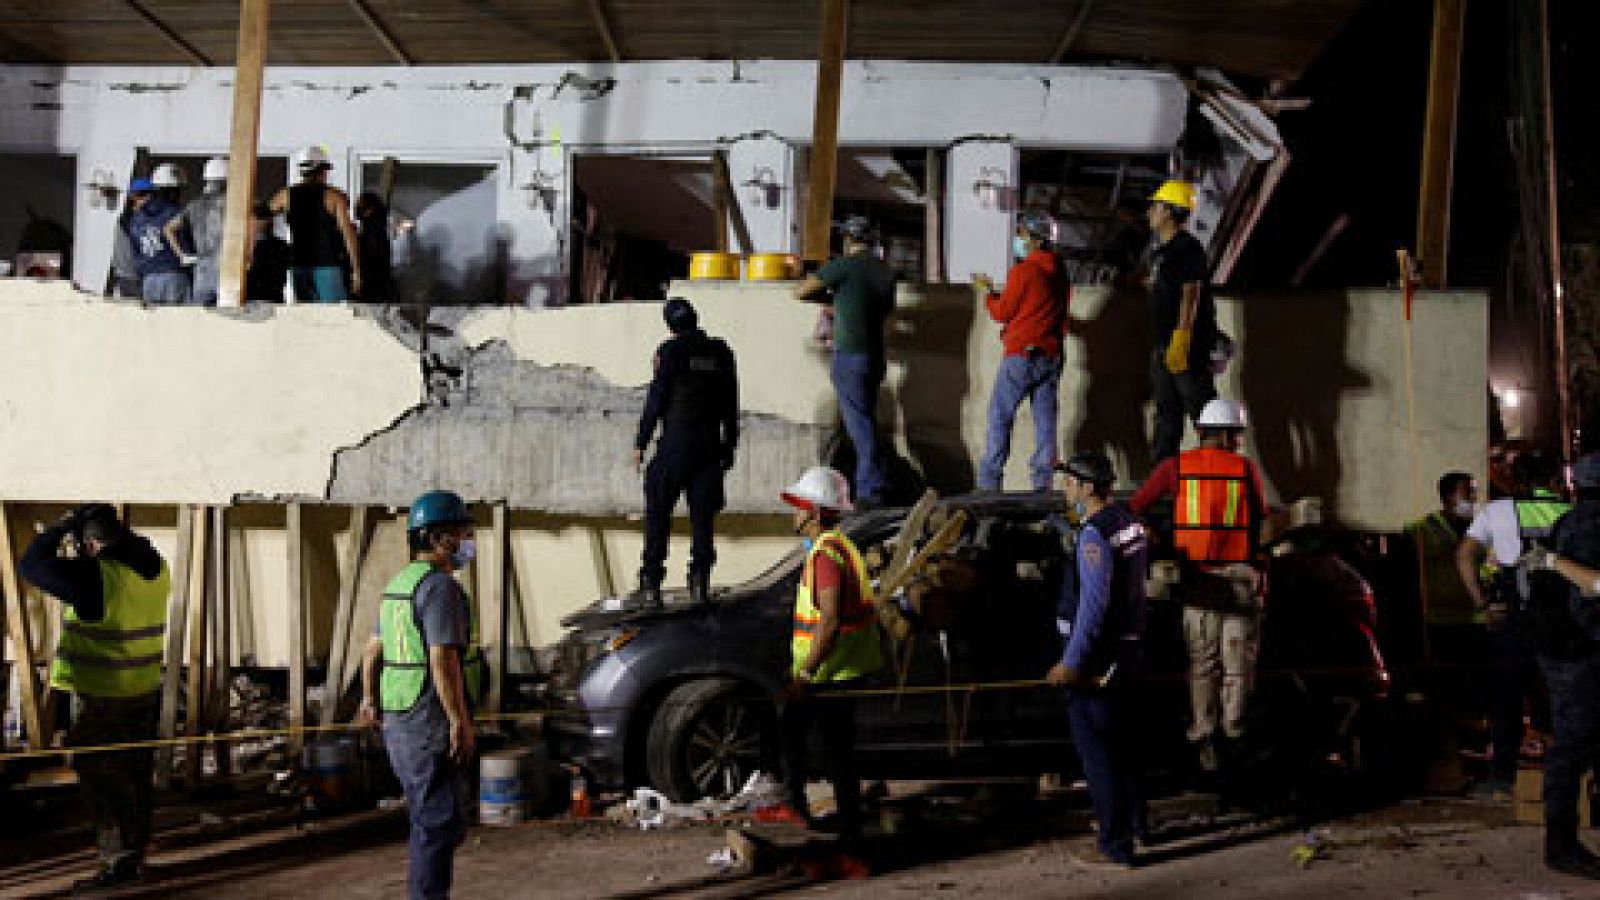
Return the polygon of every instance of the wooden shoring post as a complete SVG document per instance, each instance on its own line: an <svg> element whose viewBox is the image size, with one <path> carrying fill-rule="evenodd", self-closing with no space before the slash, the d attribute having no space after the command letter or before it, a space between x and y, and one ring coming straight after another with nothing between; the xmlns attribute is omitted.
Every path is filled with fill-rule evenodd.
<svg viewBox="0 0 1600 900"><path fill-rule="evenodd" d="M306 697L305 680L306 674L304 612L303 510L301 504L292 502L286 506L287 614L286 628L289 640L289 702L288 725L291 730L289 737L289 748L292 759L298 760L305 736L297 730L306 725L305 714Z"/></svg>
<svg viewBox="0 0 1600 900"><path fill-rule="evenodd" d="M269 0L240 0L240 18L234 87L219 282L219 306L236 307L245 303L245 263L250 239L251 209L253 205L270 4Z"/></svg>
<svg viewBox="0 0 1600 900"><path fill-rule="evenodd" d="M6 627L13 649L13 664L20 693L19 702L24 726L32 749L48 748L51 738L44 721L44 702L33 651L31 623L28 616L26 599L21 586L10 528L10 514L6 503L0 500L0 592L4 593Z"/></svg>
<svg viewBox="0 0 1600 900"><path fill-rule="evenodd" d="M230 693L231 667L232 571L226 506L217 506L211 511L214 519L211 531L211 572L213 607L211 619L211 655L208 683L207 717L210 729L220 733L228 732L231 710ZM223 778L231 774L231 755L229 746L219 742L215 747L217 774Z"/></svg>
<svg viewBox="0 0 1600 900"><path fill-rule="evenodd" d="M823 0L819 45L813 133L809 156L806 214L803 236L803 254L807 261L818 262L827 259L838 161L838 117L850 0Z"/></svg>
<svg viewBox="0 0 1600 900"><path fill-rule="evenodd" d="M319 719L321 725L330 725L337 721L344 682L344 672L349 660L349 646L360 577L370 543L371 529L371 512L369 506L359 505L352 508L347 539L346 569L342 579L335 611L323 701Z"/></svg>
<svg viewBox="0 0 1600 900"><path fill-rule="evenodd" d="M188 607L189 585L196 559L194 548L195 508L189 505L178 505L175 550L171 571L171 580L163 655L164 665L158 731L158 738L169 740L176 736L179 688L184 658L184 641ZM171 744L157 748L156 780L159 790L170 788L173 751Z"/></svg>
<svg viewBox="0 0 1600 900"><path fill-rule="evenodd" d="M188 585L188 631L185 733L191 740L186 746L186 783L191 790L198 787L203 770L201 761L204 744L193 739L200 734L205 693L205 658L208 614L207 603L207 577L209 558L209 531L211 520L209 507L199 507L195 511L191 570Z"/></svg>
<svg viewBox="0 0 1600 900"><path fill-rule="evenodd" d="M348 0L348 4L369 30L394 60L398 64L406 66L414 65L415 61L414 57L404 49L387 25L377 16L364 0Z"/></svg>
<svg viewBox="0 0 1600 900"><path fill-rule="evenodd" d="M1434 15L1423 140L1421 183L1418 211L1417 253L1421 267L1421 283L1424 288L1439 289L1446 285L1454 156L1457 132L1465 0L1434 0Z"/></svg>
<svg viewBox="0 0 1600 900"><path fill-rule="evenodd" d="M925 201L924 276L927 283L940 284L945 282L943 242L943 220L945 195L945 167L946 149L939 147L929 147L926 152L925 175Z"/></svg>
<svg viewBox="0 0 1600 900"><path fill-rule="evenodd" d="M1072 20L1064 31L1048 61L1052 65L1060 65L1078 42L1096 0L1079 0L1079 4Z"/></svg>
<svg viewBox="0 0 1600 900"><path fill-rule="evenodd" d="M491 713L502 712L507 660L510 606L509 601L509 513L505 503L496 503L492 509L491 567L487 573L485 589L479 608L483 621L482 638L487 641L488 680L486 710Z"/></svg>
<svg viewBox="0 0 1600 900"><path fill-rule="evenodd" d="M592 20L605 48L608 55L612 62L622 62L623 58L615 35L615 31L602 5L601 0L587 0L587 4Z"/></svg>
<svg viewBox="0 0 1600 900"><path fill-rule="evenodd" d="M723 150L717 149L712 156L714 187L722 199L721 205L726 210L727 222L723 225L725 234L727 225L731 225L738 244L740 253L747 255L755 252L746 220L733 185L726 154Z"/></svg>
<svg viewBox="0 0 1600 900"><path fill-rule="evenodd" d="M204 67L211 67L215 64L190 42L164 21L147 8L141 0L124 0L125 4L139 17L156 30L176 49L192 63Z"/></svg>

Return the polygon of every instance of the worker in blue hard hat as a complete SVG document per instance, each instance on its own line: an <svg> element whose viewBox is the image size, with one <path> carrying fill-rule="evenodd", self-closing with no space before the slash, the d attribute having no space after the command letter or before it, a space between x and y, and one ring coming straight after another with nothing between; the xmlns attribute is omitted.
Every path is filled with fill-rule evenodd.
<svg viewBox="0 0 1600 900"><path fill-rule="evenodd" d="M178 206L170 199L179 184L175 170L170 164L160 168L150 179L136 179L130 187L131 211L123 225L132 255L131 261L140 283L140 295L145 302L153 304L184 305L190 301L192 294L191 276L165 235L166 225L180 213Z"/></svg>
<svg viewBox="0 0 1600 900"><path fill-rule="evenodd" d="M469 598L453 574L472 562L475 555L473 519L460 495L436 489L416 498L407 516L407 537L412 559L385 587L376 626L365 653L362 671L363 698L358 721L369 726L381 721L389 759L406 797L410 828L407 881L409 898L448 897L453 871L453 855L466 834L467 776L476 749L472 709L484 681L484 666Z"/></svg>

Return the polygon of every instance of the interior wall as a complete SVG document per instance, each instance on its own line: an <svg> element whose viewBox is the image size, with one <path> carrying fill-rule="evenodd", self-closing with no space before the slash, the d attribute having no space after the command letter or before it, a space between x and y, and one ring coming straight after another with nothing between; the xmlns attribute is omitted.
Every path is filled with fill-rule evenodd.
<svg viewBox="0 0 1600 900"><path fill-rule="evenodd" d="M63 256L64 273L70 276L75 209L79 193L76 161L73 156L52 154L21 154L0 152L0 261L14 263L18 252L25 249L37 252L60 252Z"/></svg>

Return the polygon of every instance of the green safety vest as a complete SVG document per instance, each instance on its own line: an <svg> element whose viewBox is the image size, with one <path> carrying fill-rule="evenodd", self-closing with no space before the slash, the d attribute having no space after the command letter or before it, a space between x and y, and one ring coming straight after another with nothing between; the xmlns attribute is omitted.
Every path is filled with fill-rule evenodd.
<svg viewBox="0 0 1600 900"><path fill-rule="evenodd" d="M1429 625L1455 625L1484 624L1487 620L1486 613L1474 608L1472 600L1460 578L1456 563L1456 552L1462 538L1439 510L1409 525L1406 529L1419 551L1419 577L1426 601L1425 616Z"/></svg>
<svg viewBox="0 0 1600 900"><path fill-rule="evenodd" d="M1521 499L1514 501L1520 535L1526 551L1528 541L1545 541L1549 536L1556 522L1571 509L1571 505L1554 492L1544 489L1535 489L1530 499Z"/></svg>
<svg viewBox="0 0 1600 900"><path fill-rule="evenodd" d="M824 553L848 571L858 587L852 600L842 591L839 630L829 656L818 666L812 681L817 682L835 682L858 678L878 670L883 664L879 627L873 602L870 577L863 559L854 544L841 532L829 531L818 538L804 561L793 619L792 672L798 673L809 655L821 617L820 610L814 602L812 585L816 558Z"/></svg>
<svg viewBox="0 0 1600 900"><path fill-rule="evenodd" d="M104 605L104 618L94 623L82 621L70 605L64 608L61 634L51 672L51 687L92 697L135 697L160 689L168 597L171 585L169 571L164 562L156 578L147 580L121 562L102 560L98 562Z"/></svg>
<svg viewBox="0 0 1600 900"><path fill-rule="evenodd" d="M422 580L435 570L431 562L415 561L406 566L385 588L379 614L379 628L383 649L383 664L380 679L380 705L384 712L406 712L412 709L420 698L429 676L428 650L415 617L413 601L415 593ZM480 698L485 672L484 660L478 638L477 623L472 614L470 597L465 597L469 630L468 646L462 649L463 672L468 703L475 706Z"/></svg>

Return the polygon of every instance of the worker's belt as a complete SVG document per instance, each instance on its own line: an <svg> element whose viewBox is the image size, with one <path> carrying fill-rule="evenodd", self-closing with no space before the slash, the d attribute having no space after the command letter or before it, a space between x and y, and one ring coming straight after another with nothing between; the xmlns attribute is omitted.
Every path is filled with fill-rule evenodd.
<svg viewBox="0 0 1600 900"><path fill-rule="evenodd" d="M1185 572L1178 591L1185 606L1226 613L1253 614L1260 611L1261 601L1258 578L1254 584L1247 584L1243 578L1220 571L1210 570L1195 567Z"/></svg>

